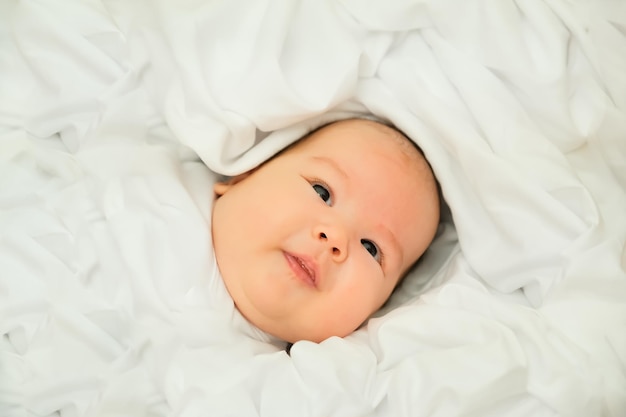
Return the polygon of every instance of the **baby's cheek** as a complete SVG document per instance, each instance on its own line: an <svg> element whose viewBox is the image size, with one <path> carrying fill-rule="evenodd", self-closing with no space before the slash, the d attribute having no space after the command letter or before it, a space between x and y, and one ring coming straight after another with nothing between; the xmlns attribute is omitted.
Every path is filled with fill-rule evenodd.
<svg viewBox="0 0 626 417"><path fill-rule="evenodd" d="M353 322L357 325L359 325L370 315L377 310L384 300L384 295L381 295L381 289L377 286L365 283L361 283L351 288L342 301L342 308L345 312L344 314L350 317Z"/></svg>

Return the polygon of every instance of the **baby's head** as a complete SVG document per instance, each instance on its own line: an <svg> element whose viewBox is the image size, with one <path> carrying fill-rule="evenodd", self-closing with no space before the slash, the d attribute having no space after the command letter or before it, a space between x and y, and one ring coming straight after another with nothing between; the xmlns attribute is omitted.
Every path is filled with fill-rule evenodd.
<svg viewBox="0 0 626 417"><path fill-rule="evenodd" d="M215 185L216 200L213 211L212 229L216 259L227 289L243 316L259 328L288 342L307 340L319 342L331 336L345 336L357 329L369 316L384 304L401 278L424 252L434 237L439 220L439 198L435 179L428 163L414 145L396 129L369 120L351 119L324 126L252 171Z"/></svg>

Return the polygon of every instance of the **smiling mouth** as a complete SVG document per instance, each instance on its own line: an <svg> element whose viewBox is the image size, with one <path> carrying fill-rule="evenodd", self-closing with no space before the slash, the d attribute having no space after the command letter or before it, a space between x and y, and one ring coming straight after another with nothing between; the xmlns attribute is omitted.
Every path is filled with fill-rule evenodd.
<svg viewBox="0 0 626 417"><path fill-rule="evenodd" d="M301 281L310 286L315 287L317 286L317 282L315 268L313 264L299 256L287 252L283 252L289 266L292 271L297 278Z"/></svg>

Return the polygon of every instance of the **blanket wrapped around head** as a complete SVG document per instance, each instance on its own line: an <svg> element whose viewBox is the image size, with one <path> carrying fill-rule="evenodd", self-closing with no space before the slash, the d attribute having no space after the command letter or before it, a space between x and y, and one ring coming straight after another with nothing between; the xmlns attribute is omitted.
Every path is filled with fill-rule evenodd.
<svg viewBox="0 0 626 417"><path fill-rule="evenodd" d="M331 120L369 113L392 122L423 148L436 173L453 214L463 253L476 273L496 290L507 293L522 288L531 303L537 307L566 274L564 257L573 259L583 240L596 239L603 214L597 200L611 204L623 204L624 170L626 93L619 51L624 51L623 7L609 2L596 6L558 2L508 2L488 7L480 2L398 2L392 7L347 1L319 4L304 1L286 5L264 1L244 8L245 2L194 9L161 3L155 17L163 30L150 35L153 54L172 63L164 69L147 63L148 80L169 124L178 138L197 152L213 171L232 175L254 167L312 128ZM580 172L595 170L599 165L610 177L602 186ZM618 243L623 220L616 219L613 229Z"/></svg>
<svg viewBox="0 0 626 417"><path fill-rule="evenodd" d="M10 2L0 4L0 330L0 415L34 415L365 415L620 416L626 413L626 8L621 2L551 0L486 2L479 0L365 2L353 1L180 1L53 0ZM356 116L375 117L394 124L421 147L434 170L447 204L439 234L429 251L379 314L353 335L320 343L296 342L289 355L244 323L215 277L210 234L211 185L217 175L235 175L255 167L314 128L331 121Z"/></svg>

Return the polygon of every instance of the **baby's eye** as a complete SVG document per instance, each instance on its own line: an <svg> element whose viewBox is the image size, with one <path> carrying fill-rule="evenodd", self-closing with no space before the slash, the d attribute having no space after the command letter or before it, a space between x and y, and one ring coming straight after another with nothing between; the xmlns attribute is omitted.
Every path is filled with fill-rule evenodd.
<svg viewBox="0 0 626 417"><path fill-rule="evenodd" d="M363 246L370 254L376 261L380 263L381 259L381 254L379 250L377 245L373 242L367 239L361 239L361 241L360 241Z"/></svg>
<svg viewBox="0 0 626 417"><path fill-rule="evenodd" d="M323 185L318 183L314 183L312 186L319 196L327 205L331 205L332 201L331 200L331 194L327 187Z"/></svg>

